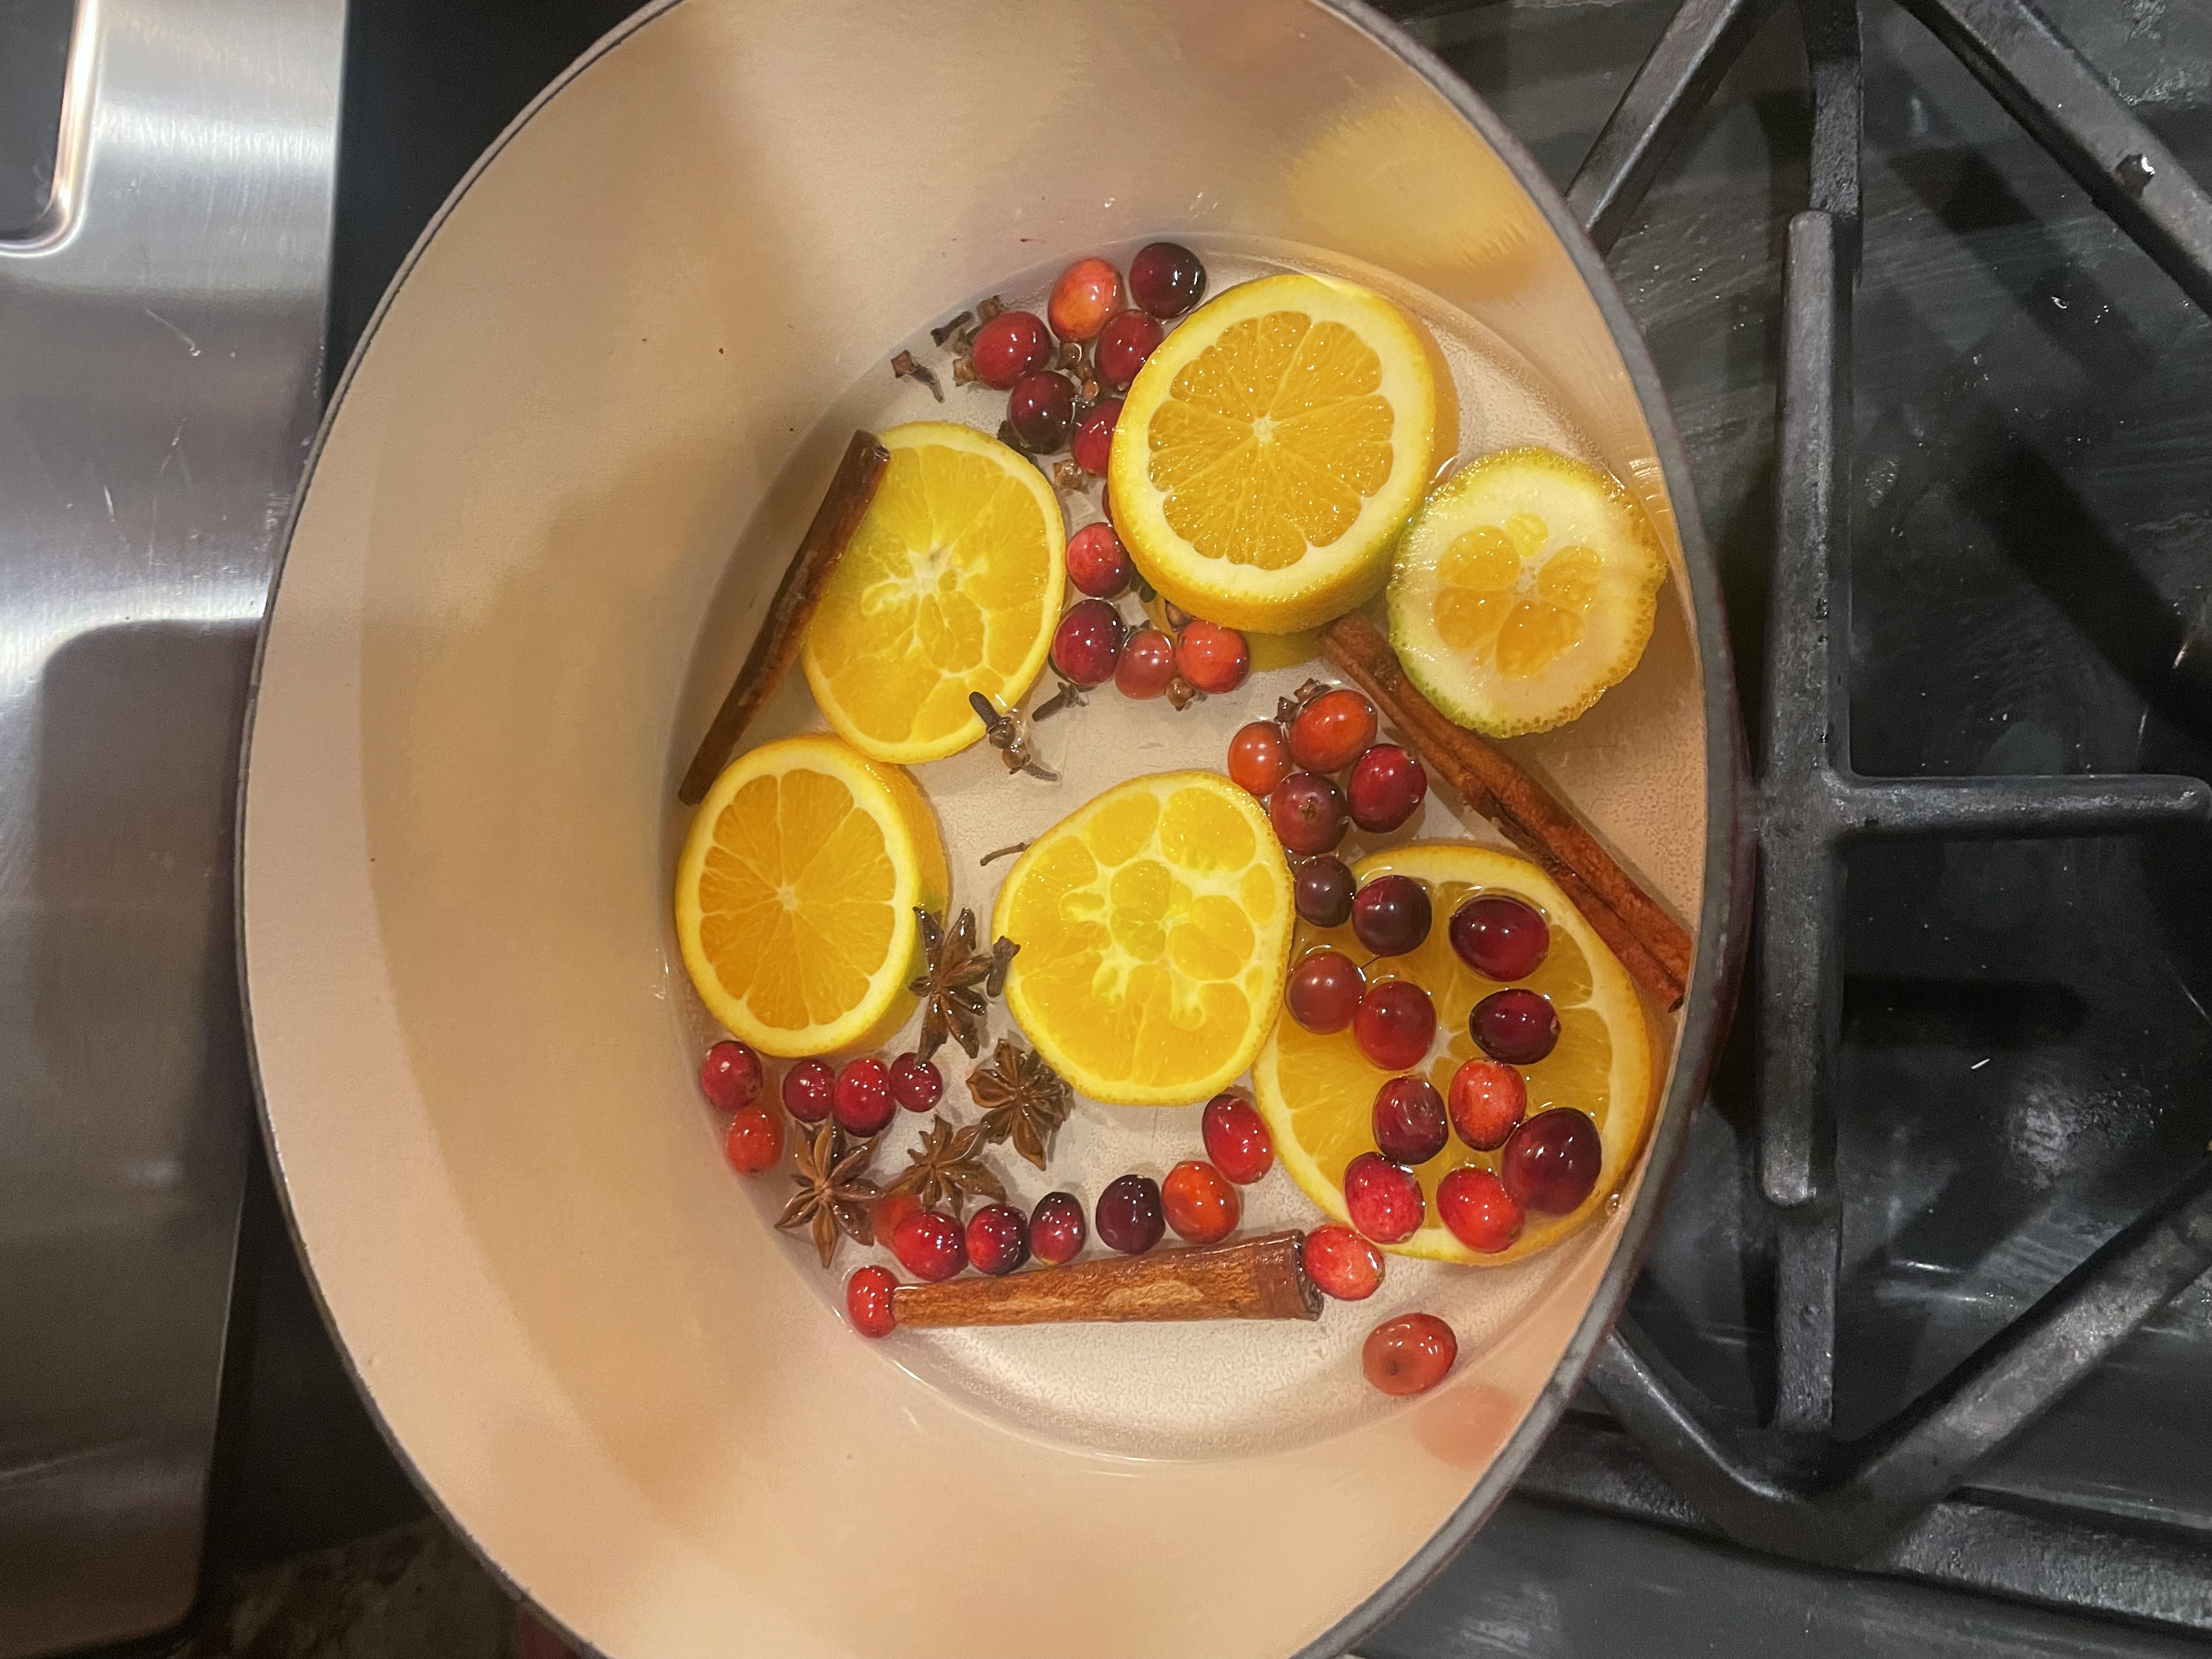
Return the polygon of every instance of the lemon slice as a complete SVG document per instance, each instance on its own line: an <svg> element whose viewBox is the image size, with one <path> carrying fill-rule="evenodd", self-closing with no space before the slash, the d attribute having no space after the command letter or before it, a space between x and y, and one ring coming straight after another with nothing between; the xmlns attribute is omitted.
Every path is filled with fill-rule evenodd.
<svg viewBox="0 0 2212 1659"><path fill-rule="evenodd" d="M1455 1136L1443 1152L1416 1170L1428 1206L1425 1225L1391 1252L1483 1265L1517 1261L1558 1242L1594 1217L1625 1179L1647 1128L1653 1079L1650 1048L1639 1000L1624 969L1547 875L1526 860L1466 843L1419 843L1376 853L1354 866L1360 880L1392 870L1428 883L1436 923L1419 950L1375 969L1412 979L1431 993L1438 1018L1439 1043L1419 1070L1445 1095L1458 1066L1477 1054L1467 1025L1474 1004L1500 987L1464 966L1449 945L1448 920L1468 896L1486 890L1510 893L1538 908L1550 925L1550 949L1536 972L1516 983L1549 997L1560 1019L1560 1036L1550 1056L1522 1070L1530 1113L1569 1106L1589 1115L1600 1131L1603 1161L1593 1194L1575 1212L1560 1218L1529 1214L1521 1237L1504 1252L1480 1255L1459 1243L1438 1219L1434 1194L1444 1174L1465 1164L1495 1170L1498 1153L1474 1152ZM1343 1171L1353 1157L1374 1149L1371 1115L1376 1092L1389 1075L1366 1060L1350 1030L1317 1036L1285 1016L1277 1022L1254 1067L1255 1095L1286 1170L1307 1196L1338 1221L1348 1221L1342 1190ZM1294 957L1326 944L1364 963L1369 957L1347 927L1328 931L1300 925Z"/></svg>
<svg viewBox="0 0 2212 1659"><path fill-rule="evenodd" d="M695 816L678 865L674 910L681 954L694 986L711 1013L735 1035L772 1055L799 1056L872 1045L897 1027L915 1006L908 988L918 956L917 905L943 912L951 890L948 866L936 825L920 789L903 771L873 762L833 737L811 734L764 744L741 756L718 777Z"/></svg>
<svg viewBox="0 0 2212 1659"><path fill-rule="evenodd" d="M1268 1030L1282 994L1293 914L1291 872L1263 811L1248 793L1215 773L1176 772L1138 778L1104 792L1035 841L1008 872L994 909L994 931L1020 945L1006 981L1006 1006L1052 1067L1083 1094L1113 1104L1179 1106L1218 1092L1248 1067Z"/></svg>
<svg viewBox="0 0 2212 1659"><path fill-rule="evenodd" d="M1316 627L1370 599L1386 580L1392 538L1415 506L1439 458L1440 404L1450 385L1432 343L1388 301L1351 283L1291 273L1237 285L1206 303L1167 336L1131 386L1115 430L1109 476L1115 527L1146 577L1182 608L1227 626L1277 635Z"/></svg>
<svg viewBox="0 0 2212 1659"><path fill-rule="evenodd" d="M1398 548L1388 598L1392 640L1409 678L1455 722L1492 736L1508 736L1549 729L1577 717L1634 668L1649 639L1667 564L1642 510L1611 477L1547 448L1527 447L1498 453L1467 466L1431 495L1407 527Z"/></svg>
<svg viewBox="0 0 2212 1659"><path fill-rule="evenodd" d="M984 730L968 698L979 691L1003 708L1019 701L1043 665L1058 617L1064 567L1065 519L1054 493L1036 466L1004 444L963 425L914 422L881 434L891 459L878 491L837 565L809 628L801 660L816 701L834 728L857 749L877 759L906 764L946 757L977 740Z"/></svg>

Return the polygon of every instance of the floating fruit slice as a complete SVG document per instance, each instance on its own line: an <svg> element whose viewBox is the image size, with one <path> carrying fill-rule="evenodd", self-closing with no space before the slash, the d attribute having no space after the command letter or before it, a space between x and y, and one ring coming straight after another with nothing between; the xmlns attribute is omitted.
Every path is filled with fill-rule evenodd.
<svg viewBox="0 0 2212 1659"><path fill-rule="evenodd" d="M674 903L679 946L690 978L711 1013L738 1037L772 1054L793 1057L875 1044L910 1013L918 943L917 905L944 912L950 889L949 870L936 825L919 788L903 771L873 762L831 736L807 735L768 744L744 753L720 775L696 812L679 860Z"/></svg>
<svg viewBox="0 0 2212 1659"><path fill-rule="evenodd" d="M1279 634L1316 626L1371 598L1386 579L1392 538L1413 508L1456 424L1440 418L1440 393L1449 401L1449 380L1429 340L1386 300L1351 283L1291 273L1234 286L1193 313L1148 358L1128 392L1114 436L1109 480L1116 530L1156 589L1193 613L1230 627Z"/></svg>
<svg viewBox="0 0 2212 1659"><path fill-rule="evenodd" d="M1002 443L962 425L915 422L881 434L891 459L878 491L839 562L808 629L802 664L815 699L835 729L868 757L903 764L944 757L976 741L984 730L968 698L979 691L1004 708L1019 700L1043 665L1059 612L1065 550L1065 519L1053 490L1036 465Z"/></svg>
<svg viewBox="0 0 2212 1659"><path fill-rule="evenodd" d="M1473 1151L1457 1138L1416 1170L1425 1199L1425 1222L1411 1237L1386 1248L1395 1253L1492 1266L1521 1259L1566 1237L1598 1212L1630 1168L1647 1127L1652 1085L1651 1054L1640 1002L1624 969L1542 871L1518 858L1465 843L1419 843L1376 853L1354 866L1363 882L1387 872L1407 874L1429 884L1437 915L1449 918L1468 897L1480 892L1506 892L1534 906L1549 921L1551 945L1542 964L1516 984L1549 997L1563 1028L1557 1047L1542 1060L1522 1069L1529 1115L1564 1106L1588 1114L1601 1132L1604 1161L1592 1196L1568 1216L1529 1215L1518 1241L1502 1253L1479 1255L1459 1243L1441 1221L1436 1188L1458 1166L1496 1170L1500 1153ZM1286 1018L1278 1020L1254 1067L1255 1093L1283 1165L1305 1194L1337 1221L1348 1220L1342 1178L1352 1158L1374 1150L1372 1115L1377 1089L1389 1076L1364 1058L1351 1030L1318 1036ZM1474 1003L1501 987L1463 965L1451 947L1448 927L1437 927L1414 953L1381 960L1372 971L1411 979L1429 991L1437 1009L1440 1039L1419 1072L1446 1096L1458 1066L1477 1054L1467 1023ZM1294 954L1326 945L1365 959L1349 927L1325 930L1301 925Z"/></svg>
<svg viewBox="0 0 2212 1659"><path fill-rule="evenodd" d="M1192 1104L1218 1091L1247 1068L1276 1016L1293 917L1291 874L1260 806L1223 776L1182 771L1138 778L1104 792L1034 842L1010 870L997 901L992 930L1019 945L1005 986L1007 1006L1048 1063L1078 1090L1100 1101L1130 1105Z"/></svg>
<svg viewBox="0 0 2212 1659"><path fill-rule="evenodd" d="M1648 641L1667 564L1642 510L1612 477L1550 449L1524 447L1492 454L1464 468L1429 497L1408 525L1398 547L1388 600L1393 642L1409 677L1434 703L1461 725L1496 737L1547 730L1580 715L1635 666Z"/></svg>

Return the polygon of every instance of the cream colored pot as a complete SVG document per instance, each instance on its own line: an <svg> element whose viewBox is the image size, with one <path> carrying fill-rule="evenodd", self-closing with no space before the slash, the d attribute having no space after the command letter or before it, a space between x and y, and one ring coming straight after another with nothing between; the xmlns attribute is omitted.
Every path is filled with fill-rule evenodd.
<svg viewBox="0 0 2212 1659"><path fill-rule="evenodd" d="M1463 87L1370 11L1307 1L681 0L649 8L592 52L495 145L417 246L362 343L317 448L265 637L243 805L241 950L267 1132L295 1227L335 1332L400 1455L487 1559L578 1640L612 1657L1234 1659L1340 1652L1433 1571L1497 1501L1555 1415L1619 1304L1711 1054L1735 935L1737 738L1716 586L1656 377L1600 263L1526 155ZM678 776L779 571L732 548L812 505L770 483L842 444L817 423L893 343L1041 258L1177 231L1312 246L1395 273L1493 330L1547 383L1591 450L1642 495L1676 561L1650 654L1592 716L1521 749L1700 933L1695 986L1664 1030L1674 1058L1644 1168L1607 1221L1543 1261L1540 1290L1435 1393L1276 1441L1261 1422L1218 1451L1134 1457L1033 1425L847 1330L821 1278L734 1193L692 1079L697 1031L666 921Z"/></svg>

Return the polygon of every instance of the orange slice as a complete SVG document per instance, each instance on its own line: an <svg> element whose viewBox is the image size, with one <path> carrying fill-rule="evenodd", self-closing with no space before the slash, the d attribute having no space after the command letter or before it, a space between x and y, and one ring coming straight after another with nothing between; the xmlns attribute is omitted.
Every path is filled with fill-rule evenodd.
<svg viewBox="0 0 2212 1659"><path fill-rule="evenodd" d="M1263 811L1249 794L1215 773L1181 772L1140 777L1104 792L1032 842L1007 874L994 909L994 932L1019 944L1005 985L1007 1007L1045 1060L1080 1092L1106 1103L1134 1105L1182 1105L1207 1098L1245 1071L1267 1034L1282 994L1293 911L1290 870Z"/></svg>
<svg viewBox="0 0 2212 1659"><path fill-rule="evenodd" d="M1459 1065L1477 1054L1467 1023L1474 1002L1501 987L1466 968L1449 946L1448 920L1462 902L1478 891L1504 891L1530 903L1546 916L1551 930L1549 952L1534 974L1517 983L1550 997L1561 1021L1559 1042L1546 1060L1522 1069L1531 1115L1554 1106L1571 1107L1590 1115L1600 1132L1604 1161L1592 1196L1567 1217L1529 1216L1521 1237L1506 1252L1480 1255L1460 1243L1437 1219L1434 1193L1445 1174L1463 1164L1496 1169L1498 1154L1474 1152L1454 1136L1444 1152L1416 1170L1428 1206L1427 1220L1392 1252L1487 1266L1517 1261L1557 1243L1596 1215L1627 1175L1648 1126L1653 1079L1650 1048L1640 1001L1624 969L1546 874L1525 860L1469 843L1418 843L1373 854L1354 866L1362 881L1388 870L1414 876L1430 885L1435 924L1427 940L1413 953L1369 966L1370 974L1409 977L1431 993L1438 1016L1439 1040L1421 1070L1443 1094ZM1287 1172L1311 1200L1339 1221L1348 1221L1342 1191L1343 1171L1353 1157L1374 1149L1371 1117L1375 1093L1389 1075L1365 1058L1350 1031L1316 1036L1285 1016L1277 1022L1254 1067L1255 1097ZM1322 931L1301 924L1293 957L1325 945L1368 962L1349 927Z"/></svg>
<svg viewBox="0 0 2212 1659"><path fill-rule="evenodd" d="M797 1056L873 1045L901 1024L915 1004L907 988L920 954L916 906L944 912L951 888L948 866L936 825L919 788L902 770L872 761L836 738L811 734L764 744L743 755L720 775L697 811L678 861L674 910L681 955L695 988L710 1012L732 1033L771 1055Z"/></svg>

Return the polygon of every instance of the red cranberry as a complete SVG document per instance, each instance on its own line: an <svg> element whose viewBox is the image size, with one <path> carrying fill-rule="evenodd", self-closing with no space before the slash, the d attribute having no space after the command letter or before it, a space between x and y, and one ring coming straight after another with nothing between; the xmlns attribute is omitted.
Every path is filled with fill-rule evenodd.
<svg viewBox="0 0 2212 1659"><path fill-rule="evenodd" d="M1274 1155L1270 1132L1255 1108L1240 1095L1224 1092L1209 1102L1201 1116L1201 1135L1208 1158L1231 1182L1249 1186L1260 1181L1273 1165Z"/></svg>
<svg viewBox="0 0 2212 1659"><path fill-rule="evenodd" d="M1543 962L1548 951L1548 926L1541 915L1522 901L1503 894L1482 894L1466 900L1452 915L1449 935L1455 952L1472 970L1494 980L1510 981L1528 977Z"/></svg>
<svg viewBox="0 0 2212 1659"><path fill-rule="evenodd" d="M1239 728L1232 738L1228 750L1227 770L1231 781L1256 798L1266 799L1280 784L1291 769L1287 749L1279 729L1270 721L1253 721Z"/></svg>
<svg viewBox="0 0 2212 1659"><path fill-rule="evenodd" d="M786 1132L781 1115L762 1104L750 1104L739 1108L732 1117L725 1138L725 1151L728 1162L742 1174L756 1174L774 1167L781 1158Z"/></svg>
<svg viewBox="0 0 2212 1659"><path fill-rule="evenodd" d="M1422 805L1427 789L1427 777L1419 761L1399 745L1385 744L1369 748L1354 764L1347 785L1348 805L1353 822L1368 833L1385 833L1397 830Z"/></svg>
<svg viewBox="0 0 2212 1659"><path fill-rule="evenodd" d="M1299 713L1290 727L1289 742L1293 759L1304 770L1331 774L1351 765L1374 743L1377 731L1377 714L1371 702L1356 690L1339 688L1319 696Z"/></svg>
<svg viewBox="0 0 2212 1659"><path fill-rule="evenodd" d="M933 1109L943 1096L944 1080L941 1073L933 1061L921 1059L917 1053L908 1052L898 1055L890 1069L889 1087L896 1104L918 1114Z"/></svg>
<svg viewBox="0 0 2212 1659"><path fill-rule="evenodd" d="M1294 902L1299 917L1316 927L1331 928L1341 926L1352 917L1357 884L1348 866L1336 856L1323 854L1301 860L1294 872Z"/></svg>
<svg viewBox="0 0 2212 1659"><path fill-rule="evenodd" d="M1497 1254L1509 1248L1522 1234L1524 1218L1523 1207L1509 1192L1495 1173L1475 1166L1464 1166L1448 1172L1437 1189L1437 1206L1440 1219L1455 1237L1469 1249L1481 1254Z"/></svg>
<svg viewBox="0 0 2212 1659"><path fill-rule="evenodd" d="M1595 1186L1602 1163L1602 1139L1589 1115L1570 1108L1555 1108L1528 1118L1512 1132L1499 1157L1499 1172L1506 1190L1527 1210L1548 1214L1570 1214L1587 1200Z"/></svg>
<svg viewBox="0 0 2212 1659"><path fill-rule="evenodd" d="M1170 636L1158 629L1146 626L1129 636L1115 665L1114 680L1117 690L1132 699L1148 700L1163 695L1176 677L1174 647Z"/></svg>
<svg viewBox="0 0 2212 1659"><path fill-rule="evenodd" d="M1305 1272L1319 1288L1333 1298L1353 1302L1368 1297L1380 1286L1385 1268L1382 1255L1373 1244L1348 1227L1329 1223L1306 1234L1302 1249Z"/></svg>
<svg viewBox="0 0 2212 1659"><path fill-rule="evenodd" d="M1054 667L1063 678L1083 688L1097 687L1114 677L1122 646L1123 623L1112 605L1103 599L1087 599L1078 602L1065 613L1054 635L1051 653Z"/></svg>
<svg viewBox="0 0 2212 1659"><path fill-rule="evenodd" d="M827 1063L815 1057L798 1060L787 1071L781 1086L781 1101L791 1117L811 1124L829 1116L832 1109L836 1074Z"/></svg>
<svg viewBox="0 0 2212 1659"><path fill-rule="evenodd" d="M1291 853L1309 855L1330 851L1342 840L1347 819L1343 795L1334 781L1316 773L1293 772L1273 792L1269 803L1270 822L1279 842Z"/></svg>
<svg viewBox="0 0 2212 1659"><path fill-rule="evenodd" d="M1387 1080L1377 1091L1370 1116L1375 1143L1382 1156L1395 1164L1412 1166L1426 1163L1443 1151L1450 1135L1444 1100L1426 1079L1417 1076L1403 1076Z"/></svg>
<svg viewBox="0 0 2212 1659"><path fill-rule="evenodd" d="M1425 1056L1436 1034L1434 1006L1425 990L1408 980L1389 980L1370 986L1359 999L1352 1023L1357 1045L1371 1062L1386 1071L1401 1072L1412 1069Z"/></svg>
<svg viewBox="0 0 2212 1659"><path fill-rule="evenodd" d="M1241 1200L1235 1186L1211 1163L1193 1159L1177 1164L1161 1184L1162 1205L1166 1222L1180 1237L1197 1246L1218 1243L1233 1231L1241 1216Z"/></svg>
<svg viewBox="0 0 2212 1659"><path fill-rule="evenodd" d="M891 1251L902 1265L918 1279L935 1283L957 1274L966 1264L963 1231L953 1218L939 1212L920 1209L901 1219L889 1241Z"/></svg>
<svg viewBox="0 0 2212 1659"><path fill-rule="evenodd" d="M1492 1058L1508 1064L1526 1066L1540 1061L1553 1050L1561 1031L1557 1014L1548 1000L1534 991L1516 988L1493 993L1477 1002L1469 1015L1469 1032L1479 1047Z"/></svg>
<svg viewBox="0 0 2212 1659"><path fill-rule="evenodd" d="M897 1283L894 1275L881 1265L869 1264L858 1268L848 1278L847 1296L848 1319L855 1330L871 1339L888 1336L896 1325L893 1293Z"/></svg>
<svg viewBox="0 0 2212 1659"><path fill-rule="evenodd" d="M1291 972L1286 988L1286 1005L1290 1014L1302 1027L1320 1036L1342 1031L1353 1023L1365 986L1361 970L1343 953L1326 949L1311 952Z"/></svg>
<svg viewBox="0 0 2212 1659"><path fill-rule="evenodd" d="M1110 316L1099 330L1092 353L1099 382L1113 392L1125 392L1164 337L1159 322L1142 310L1125 310Z"/></svg>
<svg viewBox="0 0 2212 1659"><path fill-rule="evenodd" d="M1177 666L1183 678L1200 691L1212 695L1224 695L1239 688L1249 674L1250 660L1249 645L1241 633L1206 621L1194 620L1183 628L1177 647Z"/></svg>
<svg viewBox="0 0 2212 1659"><path fill-rule="evenodd" d="M1048 304L1048 317L1054 333L1062 340L1083 342L1094 338L1109 316L1121 307L1121 280L1113 266L1103 258L1089 256L1069 265L1054 282Z"/></svg>
<svg viewBox="0 0 2212 1659"><path fill-rule="evenodd" d="M1448 1096L1448 1108L1454 1128L1467 1145L1482 1152L1500 1148L1527 1111L1526 1082L1514 1068L1485 1058L1474 1058L1462 1064L1453 1077Z"/></svg>
<svg viewBox="0 0 2212 1659"><path fill-rule="evenodd" d="M1078 530L1068 540L1065 556L1070 581L1085 595L1106 600L1116 597L1128 586L1133 572L1127 553L1111 525L1096 521Z"/></svg>
<svg viewBox="0 0 2212 1659"><path fill-rule="evenodd" d="M1038 1261L1058 1266L1073 1259L1083 1251L1089 1228L1080 1202L1066 1192L1054 1192L1040 1200L1032 1212L1030 1224L1030 1248Z"/></svg>
<svg viewBox="0 0 2212 1659"><path fill-rule="evenodd" d="M1116 397L1097 401L1079 421L1070 444L1072 459L1086 473L1103 477L1109 467L1113 437L1124 402Z"/></svg>
<svg viewBox="0 0 2212 1659"><path fill-rule="evenodd" d="M1006 1204L989 1204L976 1211L967 1222L964 1242L968 1259L979 1273L999 1277L1021 1267L1030 1254L1029 1224L1019 1210Z"/></svg>
<svg viewBox="0 0 2212 1659"><path fill-rule="evenodd" d="M1035 453L1051 453L1067 444L1075 417L1075 388L1064 374L1047 370L1030 373L1015 383L1010 392L1007 419L1021 444Z"/></svg>
<svg viewBox="0 0 2212 1659"><path fill-rule="evenodd" d="M753 1103L761 1094L764 1083L764 1068L757 1054L749 1045L732 1039L714 1043L703 1058L700 1072L700 1085L709 1102L719 1109L731 1113Z"/></svg>
<svg viewBox="0 0 2212 1659"><path fill-rule="evenodd" d="M833 1092L832 1111L839 1125L849 1133L864 1138L880 1133L890 1121L897 1108L890 1091L889 1070L882 1061L872 1057L861 1057L848 1062L836 1075Z"/></svg>
<svg viewBox="0 0 2212 1659"><path fill-rule="evenodd" d="M1160 1241L1165 1226L1160 1187L1152 1178L1132 1173L1116 1178L1102 1192L1095 1208L1094 1224L1099 1239L1109 1248L1124 1255L1135 1255L1146 1252Z"/></svg>
<svg viewBox="0 0 2212 1659"><path fill-rule="evenodd" d="M1352 923L1356 936L1365 948L1377 957L1405 955L1417 949L1428 938L1431 920L1431 899L1425 884L1406 875L1392 873L1376 876L1359 888L1352 905Z"/></svg>
<svg viewBox="0 0 2212 1659"><path fill-rule="evenodd" d="M1042 368L1051 360L1053 347L1042 319L1026 311L1006 311L983 325L975 335L971 348L972 363L978 379L986 386L1000 392L1009 391L1024 375Z"/></svg>
<svg viewBox="0 0 2212 1659"><path fill-rule="evenodd" d="M1164 320L1181 317L1196 305L1206 286L1206 273L1199 258L1186 246L1164 240L1146 245L1132 260L1129 273L1130 296L1146 312Z"/></svg>
<svg viewBox="0 0 2212 1659"><path fill-rule="evenodd" d="M909 1215L920 1212L923 1207L920 1201L911 1192L893 1188L874 1200L870 1209L870 1220L873 1242L889 1249L899 1224Z"/></svg>
<svg viewBox="0 0 2212 1659"><path fill-rule="evenodd" d="M1380 1243L1396 1243L1410 1237L1421 1227L1426 1209L1420 1185L1411 1171L1375 1152L1361 1153L1348 1164L1343 1179L1344 1195L1351 1224L1361 1233Z"/></svg>
<svg viewBox="0 0 2212 1659"><path fill-rule="evenodd" d="M1449 1326L1433 1315L1416 1312L1398 1316L1376 1327L1363 1346L1362 1364L1366 1379L1381 1392L1401 1397L1422 1393L1443 1380L1456 1360L1456 1340Z"/></svg>

